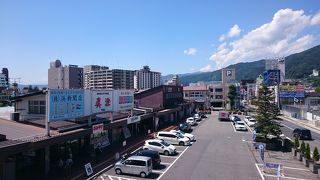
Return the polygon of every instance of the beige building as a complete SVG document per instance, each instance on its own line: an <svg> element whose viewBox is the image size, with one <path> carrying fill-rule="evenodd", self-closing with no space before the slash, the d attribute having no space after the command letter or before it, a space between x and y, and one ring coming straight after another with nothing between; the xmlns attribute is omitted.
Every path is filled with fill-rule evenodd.
<svg viewBox="0 0 320 180"><path fill-rule="evenodd" d="M160 82L161 74L160 72L155 72L150 70L149 66L143 66L143 69L142 69L135 71L134 76L134 89L138 91L141 90L150 89L155 87L160 86Z"/></svg>
<svg viewBox="0 0 320 180"><path fill-rule="evenodd" d="M196 109L203 110L208 109L210 106L209 92L207 86L205 85L201 85L203 86L184 86L183 89L183 96L184 100L186 100L195 104Z"/></svg>

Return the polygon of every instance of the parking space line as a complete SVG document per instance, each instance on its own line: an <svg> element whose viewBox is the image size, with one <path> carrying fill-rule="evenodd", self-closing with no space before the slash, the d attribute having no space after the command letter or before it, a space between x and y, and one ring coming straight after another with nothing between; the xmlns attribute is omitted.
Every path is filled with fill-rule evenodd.
<svg viewBox="0 0 320 180"><path fill-rule="evenodd" d="M280 176L281 179L287 179L300 180L309 180L307 179L298 178L292 177L284 176ZM266 174L264 174L264 176L271 177L278 177L276 175Z"/></svg>
<svg viewBox="0 0 320 180"><path fill-rule="evenodd" d="M190 146L189 146L180 154L179 155L173 162L173 163L169 165L169 167L156 179L158 180L162 179L161 178L172 166L184 153Z"/></svg>
<svg viewBox="0 0 320 180"><path fill-rule="evenodd" d="M251 126L248 126L246 122L244 123L250 132L252 133L252 131L250 127Z"/></svg>
<svg viewBox="0 0 320 180"><path fill-rule="evenodd" d="M161 174L165 172L164 171L156 170L152 170L153 173L157 173Z"/></svg>
<svg viewBox="0 0 320 180"><path fill-rule="evenodd" d="M176 156L172 156L160 155L162 157L174 158L174 159L178 158Z"/></svg>
<svg viewBox="0 0 320 180"><path fill-rule="evenodd" d="M116 178L120 180L137 180L135 179L125 177L121 177L117 176L108 175L109 179L112 180L114 179L112 178Z"/></svg>
<svg viewBox="0 0 320 180"><path fill-rule="evenodd" d="M304 171L308 171L309 173L309 170L301 168L297 168L284 166L283 168L288 169L299 170Z"/></svg>
<svg viewBox="0 0 320 180"><path fill-rule="evenodd" d="M263 175L263 174L258 166L257 162L255 165L260 175L262 180L266 180L265 179Z"/></svg>
<svg viewBox="0 0 320 180"><path fill-rule="evenodd" d="M161 164L166 165L170 165L172 163L165 163L161 162Z"/></svg>
<svg viewBox="0 0 320 180"><path fill-rule="evenodd" d="M233 122L230 122L232 127L233 127L234 132L237 132L234 125L233 126Z"/></svg>

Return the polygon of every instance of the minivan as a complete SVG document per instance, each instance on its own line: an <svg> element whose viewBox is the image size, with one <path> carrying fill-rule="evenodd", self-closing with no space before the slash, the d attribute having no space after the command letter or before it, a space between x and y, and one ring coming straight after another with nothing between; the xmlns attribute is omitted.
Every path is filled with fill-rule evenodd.
<svg viewBox="0 0 320 180"><path fill-rule="evenodd" d="M126 159L122 159L116 163L114 167L116 174L123 174L121 173L128 174L138 175L141 176L143 178L147 177L151 172L152 174L152 161L150 157L140 156L131 156Z"/></svg>
<svg viewBox="0 0 320 180"><path fill-rule="evenodd" d="M139 150L139 151L132 153L131 156L143 156L150 157L152 160L153 167L159 167L161 162L160 156L158 151L152 150Z"/></svg>
<svg viewBox="0 0 320 180"><path fill-rule="evenodd" d="M171 144L176 144L181 146L190 145L190 141L189 138L183 136L179 134L171 132L167 132L161 131L163 132L158 132L157 135L157 139L160 139L165 141Z"/></svg>

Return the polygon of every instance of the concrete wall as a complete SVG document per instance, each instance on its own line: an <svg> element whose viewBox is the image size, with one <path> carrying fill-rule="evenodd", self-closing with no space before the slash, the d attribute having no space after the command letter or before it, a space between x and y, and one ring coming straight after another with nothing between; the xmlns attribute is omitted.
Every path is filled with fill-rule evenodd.
<svg viewBox="0 0 320 180"><path fill-rule="evenodd" d="M40 95L38 95L24 98L23 100L16 103L15 108L15 112L19 112L20 114L20 120L38 119L44 119L45 117L45 113L44 115L40 114L29 114L28 103L30 100L37 101L45 101L46 95L44 94Z"/></svg>

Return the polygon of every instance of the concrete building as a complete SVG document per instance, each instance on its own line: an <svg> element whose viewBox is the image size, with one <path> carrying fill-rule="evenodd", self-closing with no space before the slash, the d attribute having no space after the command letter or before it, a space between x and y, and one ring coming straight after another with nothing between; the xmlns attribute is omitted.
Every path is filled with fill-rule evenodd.
<svg viewBox="0 0 320 180"><path fill-rule="evenodd" d="M88 65L89 66L84 66L84 88L87 89L134 89L134 81L133 79L134 75L134 71L130 70L114 69L110 69L106 66Z"/></svg>
<svg viewBox="0 0 320 180"><path fill-rule="evenodd" d="M181 84L179 78L179 76L178 75L174 75L171 80L167 81L166 84L167 85L176 86L180 86Z"/></svg>
<svg viewBox="0 0 320 180"><path fill-rule="evenodd" d="M7 83L7 87L9 87L9 72L7 68L2 68L2 74L6 75L5 76L5 80Z"/></svg>
<svg viewBox="0 0 320 180"><path fill-rule="evenodd" d="M161 73L159 72L150 71L150 70L149 66L143 66L143 69L142 69L135 71L134 76L134 89L138 91L152 88L159 86L160 86L160 83Z"/></svg>
<svg viewBox="0 0 320 180"><path fill-rule="evenodd" d="M201 85L203 86L184 86L183 89L183 96L184 100L191 102L193 102L195 105L196 109L201 110L205 110L210 108L209 90L208 89L206 85Z"/></svg>
<svg viewBox="0 0 320 180"><path fill-rule="evenodd" d="M8 87L8 84L6 80L6 75L5 74L1 74L0 72L0 90L4 88Z"/></svg>
<svg viewBox="0 0 320 180"><path fill-rule="evenodd" d="M76 66L78 65L74 65L62 66L61 60L57 60L50 63L50 67L48 70L48 88L51 89L82 89L83 87L83 68Z"/></svg>
<svg viewBox="0 0 320 180"><path fill-rule="evenodd" d="M215 108L223 108L225 106L225 102L224 99L226 99L224 91L224 85L220 82L217 82L213 83L208 86L210 102L210 107Z"/></svg>
<svg viewBox="0 0 320 180"><path fill-rule="evenodd" d="M280 81L281 83L285 81L286 80L285 73L285 58L276 58L272 59L268 59L264 62L266 62L265 68L266 66L266 70L280 70Z"/></svg>

